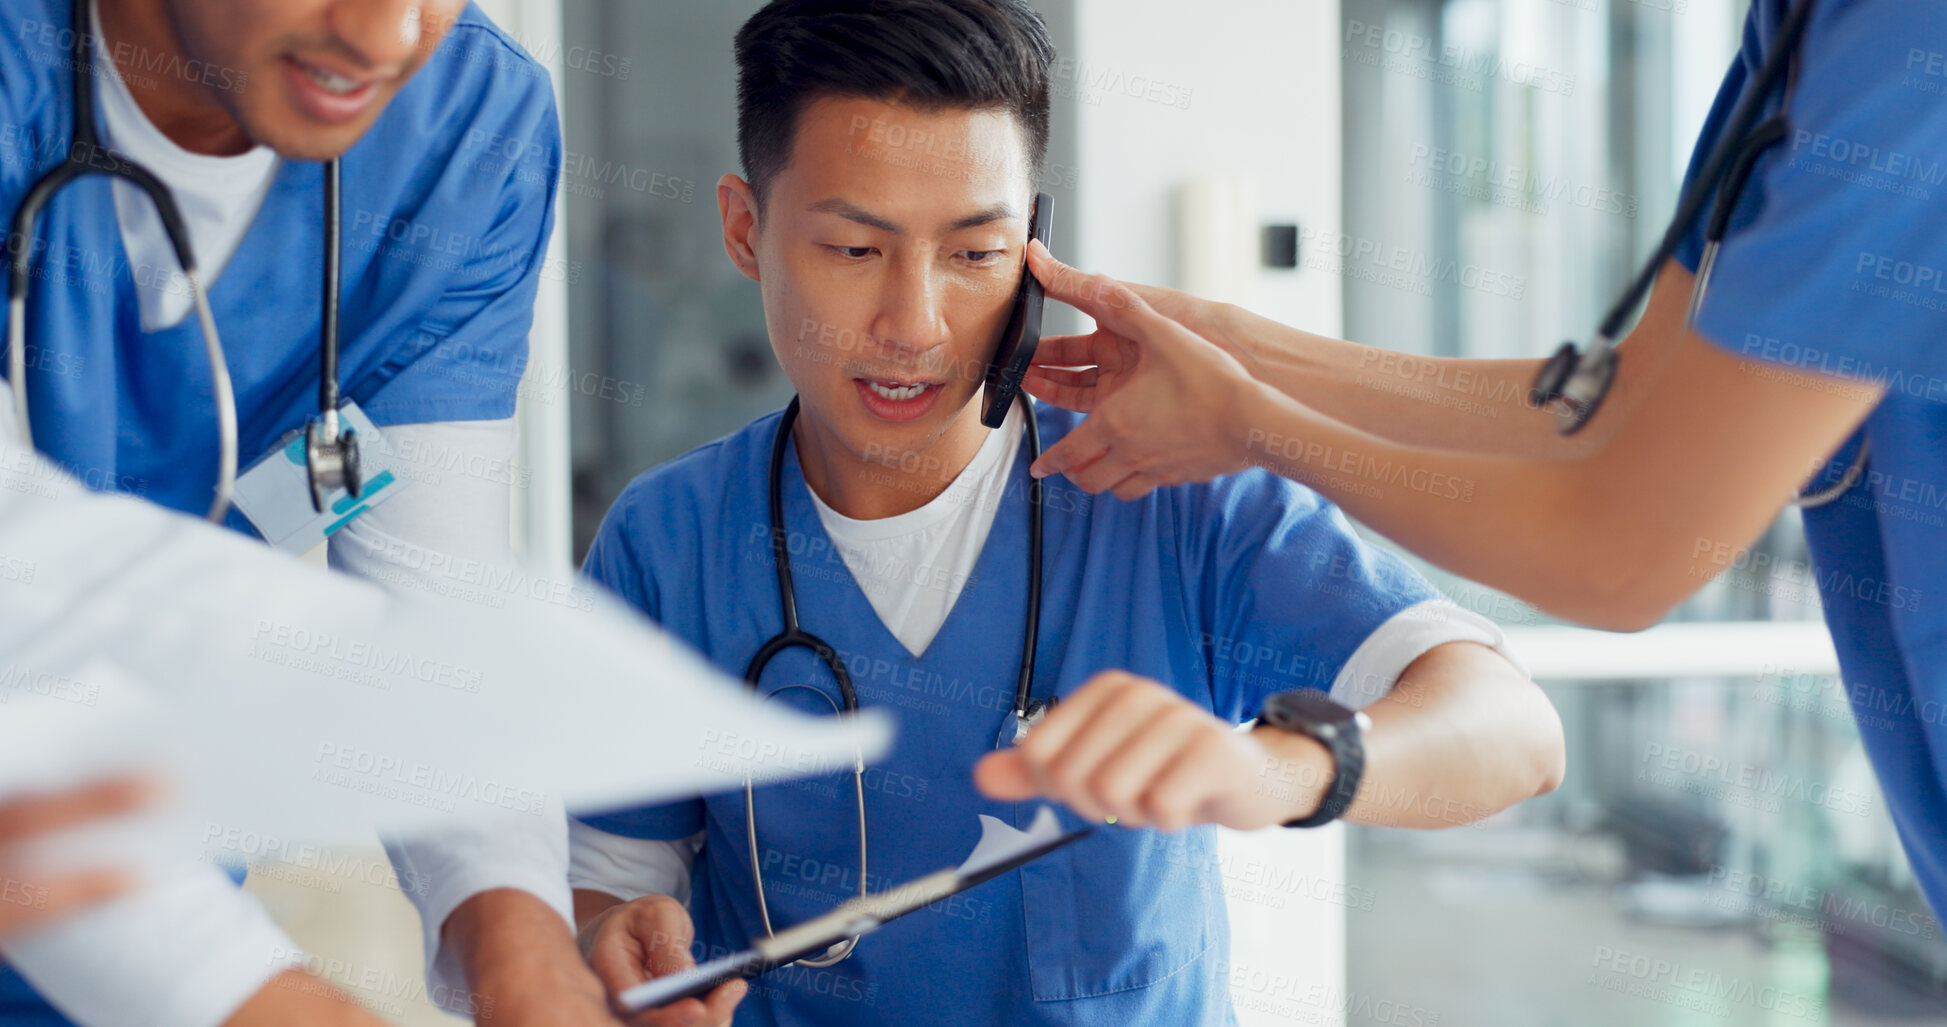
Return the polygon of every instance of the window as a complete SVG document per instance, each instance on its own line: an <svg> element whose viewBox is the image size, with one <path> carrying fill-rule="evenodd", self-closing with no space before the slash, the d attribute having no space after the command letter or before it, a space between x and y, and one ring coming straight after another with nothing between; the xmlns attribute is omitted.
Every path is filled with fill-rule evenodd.
<svg viewBox="0 0 1947 1027"><path fill-rule="evenodd" d="M1360 829L1351 836L1350 886L1374 897L1371 911L1348 918L1348 1023L1493 1022L1506 1024L1783 1023L1893 1024L1939 1017L1947 991L1947 941L1914 885L1861 747L1842 683L1809 667L1759 665L1757 677L1715 677L1701 667L1649 680L1609 680L1598 666L1546 683L1568 730L1570 774L1562 790L1474 829L1421 835ZM1496 358L1544 356L1567 338L1586 341L1607 305L1664 232L1695 137L1740 39L1743 0L1344 0L1346 238L1340 250L1380 255L1345 267L1347 335L1408 353ZM1790 514L1678 613L1701 651L1738 644L1743 621L1816 622L1816 586L1796 517ZM1461 603L1519 629L1547 622L1526 605L1430 570Z"/></svg>

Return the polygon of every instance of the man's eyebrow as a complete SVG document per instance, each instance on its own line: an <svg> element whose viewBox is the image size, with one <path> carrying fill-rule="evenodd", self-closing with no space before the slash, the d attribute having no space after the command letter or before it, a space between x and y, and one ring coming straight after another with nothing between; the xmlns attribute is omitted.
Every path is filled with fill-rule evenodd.
<svg viewBox="0 0 1947 1027"><path fill-rule="evenodd" d="M878 230L896 234L904 234L904 230L897 225L854 204L838 198L829 198L812 204L807 209L812 212L832 214Z"/></svg>
<svg viewBox="0 0 1947 1027"><path fill-rule="evenodd" d="M882 217L843 199L829 198L812 203L807 209L812 212L832 214L869 227L895 234L904 234L904 229ZM958 219L945 227L946 234L1003 221L1020 220L1020 215L1012 205L1002 202L974 212Z"/></svg>
<svg viewBox="0 0 1947 1027"><path fill-rule="evenodd" d="M1001 221L1017 220L1021 217L1011 205L1003 202L984 209L957 220L947 227L948 233L979 227Z"/></svg>

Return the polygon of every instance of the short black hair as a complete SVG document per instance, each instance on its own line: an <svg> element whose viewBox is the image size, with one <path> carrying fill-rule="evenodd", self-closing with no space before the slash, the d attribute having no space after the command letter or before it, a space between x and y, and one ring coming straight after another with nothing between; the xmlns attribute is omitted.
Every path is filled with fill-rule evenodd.
<svg viewBox="0 0 1947 1027"><path fill-rule="evenodd" d="M1026 0L772 0L744 24L736 36L735 53L739 68L739 150L745 173L761 203L772 180L789 164L802 112L814 100L829 97L853 97L900 102L928 112L951 109L1002 109L1012 114L1023 128L1032 178L1040 179L1049 138L1050 70L1056 51L1045 22Z"/></svg>

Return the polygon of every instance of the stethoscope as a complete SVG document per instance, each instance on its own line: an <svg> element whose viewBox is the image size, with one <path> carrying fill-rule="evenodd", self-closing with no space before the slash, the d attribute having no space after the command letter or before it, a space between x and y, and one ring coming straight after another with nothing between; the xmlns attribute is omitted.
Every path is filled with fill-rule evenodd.
<svg viewBox="0 0 1947 1027"><path fill-rule="evenodd" d="M1677 251L1687 230L1715 197L1715 204L1705 228L1703 249L1685 316L1685 328L1693 328L1707 294L1711 277L1735 205L1762 154L1789 135L1789 109L1796 82L1796 62L1814 0L1799 0L1785 16L1772 49L1736 109L1722 138L1685 194L1660 246L1604 318L1587 352L1579 352L1573 342L1564 342L1538 372L1529 397L1536 406L1554 405L1558 431L1565 436L1578 432L1596 414L1612 387L1621 355L1614 346L1624 332L1629 318L1647 296L1661 268ZM1821 491L1795 496L1794 504L1807 509L1827 505L1849 490L1863 475L1871 448L1864 437L1841 480ZM1759 123L1757 117L1768 95L1782 81L1785 93L1777 113Z"/></svg>
<svg viewBox="0 0 1947 1027"><path fill-rule="evenodd" d="M761 645L744 672L745 682L756 691L762 674L773 657L792 648L810 649L822 660L836 681L840 702L811 685L787 685L771 695L798 689L808 690L829 702L835 713L855 713L859 707L857 695L843 660L830 644L802 628L799 620L783 512L782 490L783 468L793 425L799 413L799 401L795 396L784 412L775 433L768 476L770 534L779 589L783 630ZM1024 640L1014 702L1011 741L1018 741L1056 702L1032 697L1040 606L1043 514L1042 481L1031 477L1027 597ZM744 787L747 839L760 916L768 938L775 935L767 904L758 842L753 787L747 776ZM867 895L868 848L862 759L855 759L854 772L858 836L858 895ZM832 966L849 956L859 940L856 935L829 947L823 954L798 960L798 964L814 968ZM1026 439L1032 463L1042 453L1036 417L1025 392L1019 399L1025 410Z"/></svg>
<svg viewBox="0 0 1947 1027"><path fill-rule="evenodd" d="M217 412L220 460L214 499L206 517L221 524L231 506L238 466L237 411L233 385L218 332L179 208L165 185L145 167L107 149L100 142L95 128L94 51L87 0L74 0L72 63L75 101L71 144L63 161L33 184L14 215L10 232L11 267L7 341L9 377L22 442L32 447L32 431L28 405L25 324L35 225L39 213L63 187L90 174L104 174L130 182L153 202L190 288L211 371ZM340 257L340 165L336 158L325 164L325 238L319 416L306 425L307 471L314 509L322 514L328 496L342 487L358 498L363 488L357 432L340 424L337 376Z"/></svg>

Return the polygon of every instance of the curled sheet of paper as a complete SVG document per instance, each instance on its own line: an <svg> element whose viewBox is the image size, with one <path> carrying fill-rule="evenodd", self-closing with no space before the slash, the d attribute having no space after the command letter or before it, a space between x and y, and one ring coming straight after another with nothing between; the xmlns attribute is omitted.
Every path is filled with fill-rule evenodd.
<svg viewBox="0 0 1947 1027"><path fill-rule="evenodd" d="M214 831L255 831L285 839L333 843L438 830L458 819L535 815L550 802L580 811L613 808L741 787L747 775L758 782L825 773L879 757L889 745L890 723L880 717L811 718L765 703L630 610L591 592L564 604L557 590L508 588L501 607L424 594L399 594L306 564L239 536L130 498L92 494L32 454L0 443L0 553L32 562L31 582L0 581L0 793L64 786L129 766L160 767L174 788L167 829L194 843Z"/></svg>
<svg viewBox="0 0 1947 1027"><path fill-rule="evenodd" d="M1040 806L1027 831L1019 830L990 815L979 814L982 831L979 841L956 872L962 877L975 877L990 869L1018 858L1021 854L1047 845L1062 837L1063 832L1056 813L1050 806Z"/></svg>

